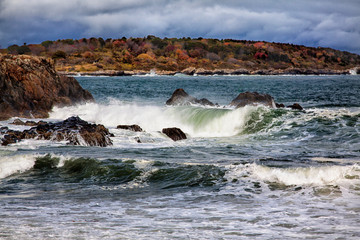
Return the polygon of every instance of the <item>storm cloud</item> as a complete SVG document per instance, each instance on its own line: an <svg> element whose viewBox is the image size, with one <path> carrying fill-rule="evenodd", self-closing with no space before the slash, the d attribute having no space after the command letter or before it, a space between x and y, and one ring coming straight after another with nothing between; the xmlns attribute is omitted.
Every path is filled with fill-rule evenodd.
<svg viewBox="0 0 360 240"><path fill-rule="evenodd" d="M139 0L113 0L91 1L69 0L56 1L52 0L0 0L0 43L3 48L13 44L34 43L39 43L46 40L54 40L68 38L77 39L87 37L117 38L122 37L143 37L149 35L155 35L161 37L198 37L223 39L228 38L250 40L260 40L274 42L282 42L312 46L330 47L360 54L360 1L356 0L304 0L300 1L282 0L217 1L209 0L205 1L185 0L155 0L151 1Z"/></svg>

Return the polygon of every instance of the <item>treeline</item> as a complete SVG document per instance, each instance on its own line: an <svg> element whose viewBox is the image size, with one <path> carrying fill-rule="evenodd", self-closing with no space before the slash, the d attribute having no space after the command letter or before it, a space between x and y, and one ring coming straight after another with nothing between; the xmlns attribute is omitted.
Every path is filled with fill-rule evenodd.
<svg viewBox="0 0 360 240"><path fill-rule="evenodd" d="M54 59L56 69L62 71L83 72L105 70L151 70L180 71L189 67L208 69L249 69L253 70L260 69L285 69L292 68L315 69L334 69L339 70L348 69L360 65L360 56L352 53L326 48L315 48L289 44L226 39L221 40L217 39L189 38L160 38L153 36L149 36L142 38L128 38L112 39L94 38L74 40L68 39L53 41L45 41L40 44L33 44L13 45L0 51L4 53L36 55Z"/></svg>

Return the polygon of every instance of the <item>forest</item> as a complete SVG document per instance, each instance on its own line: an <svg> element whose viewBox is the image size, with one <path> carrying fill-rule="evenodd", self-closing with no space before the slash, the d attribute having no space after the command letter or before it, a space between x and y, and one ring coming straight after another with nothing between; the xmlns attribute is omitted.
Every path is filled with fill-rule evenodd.
<svg viewBox="0 0 360 240"><path fill-rule="evenodd" d="M118 39L86 38L76 40L72 39L65 39L53 41L48 40L38 44L13 45L0 50L1 53L34 55L52 59L57 71L70 72L90 72L112 70L123 71L144 70L171 71L178 72L188 68L205 69L209 70L220 69L245 69L250 70L287 69L291 68L345 70L360 66L360 55L328 48L317 48L291 44L256 41L225 39L183 38L161 38L152 35L142 38L129 38L123 37Z"/></svg>

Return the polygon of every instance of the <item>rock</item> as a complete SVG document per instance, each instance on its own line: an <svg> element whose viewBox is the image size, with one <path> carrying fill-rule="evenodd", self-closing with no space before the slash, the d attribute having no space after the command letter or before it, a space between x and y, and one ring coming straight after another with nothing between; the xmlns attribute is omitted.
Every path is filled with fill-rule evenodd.
<svg viewBox="0 0 360 240"><path fill-rule="evenodd" d="M21 120L17 118L18 119L16 119L10 124L17 125L26 125L24 124L26 123Z"/></svg>
<svg viewBox="0 0 360 240"><path fill-rule="evenodd" d="M249 70L245 69L235 69L237 70L233 70L230 74L235 75L246 75L250 74Z"/></svg>
<svg viewBox="0 0 360 240"><path fill-rule="evenodd" d="M171 98L166 101L166 105L183 105L198 104L211 106L215 106L212 102L207 99L204 98L199 100L199 99L196 98L191 96L184 91L184 89L176 89L173 93L171 97Z"/></svg>
<svg viewBox="0 0 360 240"><path fill-rule="evenodd" d="M174 71L161 70L157 70L155 71L156 75L164 76L162 75L172 76L176 74L178 72Z"/></svg>
<svg viewBox="0 0 360 240"><path fill-rule="evenodd" d="M41 121L37 122L37 123L34 121L29 121L23 122L23 121L19 119L15 119L11 124L16 125L32 126L36 126L41 124L45 124L47 122Z"/></svg>
<svg viewBox="0 0 360 240"><path fill-rule="evenodd" d="M183 139L187 139L186 135L185 134L181 129L174 127L172 128L166 128L162 129L162 133L163 133L169 137L174 141L183 140Z"/></svg>
<svg viewBox="0 0 360 240"><path fill-rule="evenodd" d="M212 70L208 70L203 68L198 68L195 72L194 74L199 75L214 75L214 72Z"/></svg>
<svg viewBox="0 0 360 240"><path fill-rule="evenodd" d="M290 108L294 110L301 110L299 111L303 110L303 107L297 103L292 104L294 105L287 106L287 108Z"/></svg>
<svg viewBox="0 0 360 240"><path fill-rule="evenodd" d="M197 70L193 67L189 67L181 71L182 74L190 75L194 75L194 74L196 71Z"/></svg>
<svg viewBox="0 0 360 240"><path fill-rule="evenodd" d="M266 94L260 94L256 92L243 92L245 93L240 93L235 99L234 98L230 104L230 106L233 106L237 108L246 106L247 105L262 105L270 107L275 107L275 104L273 99L270 95Z"/></svg>
<svg viewBox="0 0 360 240"><path fill-rule="evenodd" d="M30 128L29 130L24 130L23 132L10 130L5 133L6 134L2 140L2 145L6 145L20 141L22 139L39 139L61 141L67 141L71 144L76 145L80 145L99 146L104 147L112 144L110 137L111 135L107 129L103 125L97 124L91 124L83 120L78 117L71 117L61 122L40 124L38 126Z"/></svg>
<svg viewBox="0 0 360 240"><path fill-rule="evenodd" d="M139 125L133 124L135 125L118 125L117 128L119 129L123 129L132 131L137 132L143 132L143 130Z"/></svg>
<svg viewBox="0 0 360 240"><path fill-rule="evenodd" d="M276 108L285 108L285 105L281 103L282 104L276 103L275 102Z"/></svg>
<svg viewBox="0 0 360 240"><path fill-rule="evenodd" d="M85 101L94 101L92 95L87 91L82 88L75 78L58 75L50 62L42 58L23 55L6 55L0 54L0 120L5 120L11 117L28 117L43 118L48 117L48 113L55 105L62 106L69 105Z"/></svg>

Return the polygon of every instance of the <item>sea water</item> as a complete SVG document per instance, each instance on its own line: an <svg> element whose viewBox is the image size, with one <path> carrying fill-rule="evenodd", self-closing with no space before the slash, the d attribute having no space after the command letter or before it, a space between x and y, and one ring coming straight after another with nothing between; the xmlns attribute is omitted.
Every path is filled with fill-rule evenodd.
<svg viewBox="0 0 360 240"><path fill-rule="evenodd" d="M75 115L89 122L105 125L114 134L112 147L71 146L66 143L40 140L24 140L15 144L0 147L0 239L360 239L360 80L359 76L159 76L153 75L147 76L109 77L77 77L80 84L92 93L97 102L61 108L55 107L46 121L59 121ZM236 109L228 107L230 101L243 91L255 91L272 95L276 102L290 105L296 102L305 107L305 112L288 109L272 109L262 106L248 106ZM166 106L165 102L176 88L182 88L192 96L218 103L218 107L188 106ZM161 133L162 128L178 127L186 133L188 139L175 142ZM133 132L115 128L121 124L139 124L145 132ZM12 125L13 118L0 123L12 129L23 130L30 127Z"/></svg>

